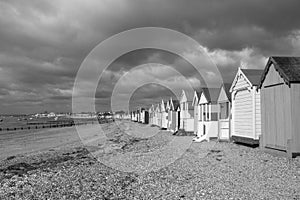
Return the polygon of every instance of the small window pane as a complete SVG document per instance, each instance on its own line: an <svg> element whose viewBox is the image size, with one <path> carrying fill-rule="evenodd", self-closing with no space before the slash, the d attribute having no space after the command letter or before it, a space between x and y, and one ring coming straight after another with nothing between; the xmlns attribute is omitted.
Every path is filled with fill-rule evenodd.
<svg viewBox="0 0 300 200"><path fill-rule="evenodd" d="M209 105L207 105L207 109L206 113L207 111L207 116L206 121L209 121L210 117L210 112Z"/></svg>
<svg viewBox="0 0 300 200"><path fill-rule="evenodd" d="M229 103L227 102L223 103L220 103L220 119L227 119L229 114Z"/></svg>

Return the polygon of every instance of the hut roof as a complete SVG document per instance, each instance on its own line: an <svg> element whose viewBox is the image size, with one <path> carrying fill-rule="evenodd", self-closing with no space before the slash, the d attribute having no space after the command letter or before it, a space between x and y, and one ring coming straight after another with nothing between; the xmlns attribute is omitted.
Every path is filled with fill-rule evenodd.
<svg viewBox="0 0 300 200"><path fill-rule="evenodd" d="M189 89L185 89L187 90L181 90L184 92L188 102L191 102L193 99L194 95L194 91Z"/></svg>
<svg viewBox="0 0 300 200"><path fill-rule="evenodd" d="M268 61L264 71L261 77L259 87L260 88L268 72L271 65L273 64L276 70L283 79L289 85L292 83L300 83L300 57L286 57L272 56L274 57L270 57Z"/></svg>
<svg viewBox="0 0 300 200"><path fill-rule="evenodd" d="M231 101L231 95L230 90L231 84L229 83L223 83L221 87L219 93L221 91L222 87L224 88L226 95L229 101Z"/></svg>
<svg viewBox="0 0 300 200"><path fill-rule="evenodd" d="M241 70L247 78L251 83L252 85L257 86L259 85L261 78L261 76L263 72L263 70L255 69L241 69Z"/></svg>
<svg viewBox="0 0 300 200"><path fill-rule="evenodd" d="M199 100L202 92L201 89L199 90L195 90L196 94L198 98Z"/></svg>
<svg viewBox="0 0 300 200"><path fill-rule="evenodd" d="M202 89L197 89L199 90L195 90L194 93L193 101L193 105L196 104L198 104L198 102L194 102L195 100L195 98L198 98L198 101L200 99L202 91ZM196 96L196 97L195 97L195 96Z"/></svg>
<svg viewBox="0 0 300 200"><path fill-rule="evenodd" d="M202 92L203 92L208 102L217 102L219 96L220 88L202 88Z"/></svg>
<svg viewBox="0 0 300 200"><path fill-rule="evenodd" d="M175 110L178 110L176 109L180 106L180 102L177 100L172 100L172 104L173 104Z"/></svg>

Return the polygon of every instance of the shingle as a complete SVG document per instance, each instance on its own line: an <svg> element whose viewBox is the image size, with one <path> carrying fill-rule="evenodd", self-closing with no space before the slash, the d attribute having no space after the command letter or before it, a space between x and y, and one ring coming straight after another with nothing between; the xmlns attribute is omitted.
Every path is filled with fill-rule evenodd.
<svg viewBox="0 0 300 200"><path fill-rule="evenodd" d="M287 82L299 82L300 80L300 57L271 57L272 60L275 65L275 67L281 75L285 78Z"/></svg>
<svg viewBox="0 0 300 200"><path fill-rule="evenodd" d="M202 91L207 99L208 102L217 102L220 90L220 88L202 88Z"/></svg>
<svg viewBox="0 0 300 200"><path fill-rule="evenodd" d="M252 85L257 86L259 85L261 79L262 73L263 75L264 70L254 69L241 69L241 70L245 75L249 81L250 81Z"/></svg>

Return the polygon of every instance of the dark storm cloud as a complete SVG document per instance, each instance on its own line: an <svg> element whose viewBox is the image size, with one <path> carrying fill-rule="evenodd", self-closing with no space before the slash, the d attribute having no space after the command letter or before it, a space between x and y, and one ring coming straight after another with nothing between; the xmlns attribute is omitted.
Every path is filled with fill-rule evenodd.
<svg viewBox="0 0 300 200"><path fill-rule="evenodd" d="M130 108L133 109L137 109L141 107L145 108L149 108L152 104L156 104L161 103L162 99L165 101L169 100L172 96L173 101L174 100L176 99L176 95L171 91L167 88L163 86L155 84L149 84L142 87L141 87L135 91L130 100Z"/></svg>
<svg viewBox="0 0 300 200"><path fill-rule="evenodd" d="M174 29L182 32L192 37L207 49L207 53L211 56L220 68L224 79L230 81L236 68L243 62L249 67L262 68L266 58L271 55L300 55L300 15L299 11L300 1L296 0L228 0L224 1L216 0L193 0L189 1L179 0L127 0L75 1L55 0L51 1L41 0L24 1L10 0L2 0L0 4L0 105L1 112L37 112L41 109L50 110L56 102L55 109L62 110L68 107L77 70L85 57L97 44L114 34L133 28L149 26L156 26ZM179 57L170 53L159 50L147 49L128 53L122 56L112 64L103 78L96 94L97 104L110 105L106 102L114 85L122 75L133 67L146 63L155 62L174 67L187 77L192 78L195 73L186 61ZM151 90L147 92L138 91L143 95L139 96L146 101L150 93L157 94L163 94L158 88L156 93ZM18 102L18 106L13 106L13 102ZM38 103L43 106L34 108ZM26 107L22 107L22 100ZM34 102L31 107L30 100Z"/></svg>
<svg viewBox="0 0 300 200"><path fill-rule="evenodd" d="M133 68L140 65L148 63L159 63L163 65L166 65L174 67L174 68L186 76L190 76L196 73L195 69L193 69L193 66L186 60L178 55L159 49L139 49L141 50L137 50L129 52L121 56L117 59L109 66L107 70L116 71L128 71Z"/></svg>

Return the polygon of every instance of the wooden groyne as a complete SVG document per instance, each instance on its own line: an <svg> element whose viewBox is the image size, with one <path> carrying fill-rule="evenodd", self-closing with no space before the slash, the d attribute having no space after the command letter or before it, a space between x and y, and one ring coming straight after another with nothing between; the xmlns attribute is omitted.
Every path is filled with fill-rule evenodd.
<svg viewBox="0 0 300 200"><path fill-rule="evenodd" d="M93 120L82 120L78 119L70 120L52 121L48 121L36 122L38 121L31 122L27 122L26 125L22 126L14 127L0 127L0 131L11 131L26 130L37 129L52 128L56 128L69 127L77 125L82 125L95 124L97 123L102 124L114 122L114 119L100 118Z"/></svg>

